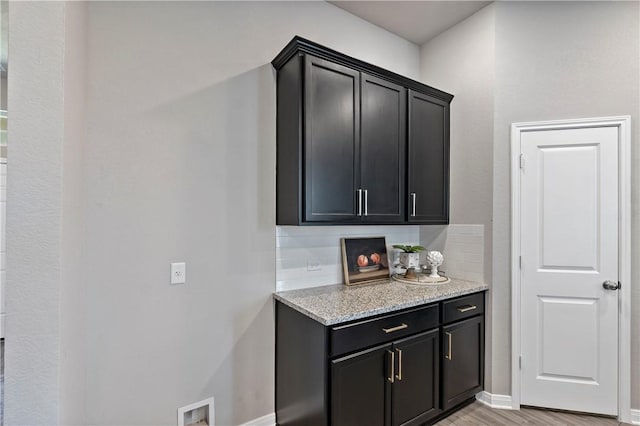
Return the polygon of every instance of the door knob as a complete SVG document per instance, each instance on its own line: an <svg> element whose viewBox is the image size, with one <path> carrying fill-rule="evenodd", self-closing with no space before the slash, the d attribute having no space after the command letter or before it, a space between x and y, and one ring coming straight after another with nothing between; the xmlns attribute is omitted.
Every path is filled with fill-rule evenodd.
<svg viewBox="0 0 640 426"><path fill-rule="evenodd" d="M610 280L606 280L603 284L603 288L609 290L617 290L621 287L620 286L619 282L615 282Z"/></svg>

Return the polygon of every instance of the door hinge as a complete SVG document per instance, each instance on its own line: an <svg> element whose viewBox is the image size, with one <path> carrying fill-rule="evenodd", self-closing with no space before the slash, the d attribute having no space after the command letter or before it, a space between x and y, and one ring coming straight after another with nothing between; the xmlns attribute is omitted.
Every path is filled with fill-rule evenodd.
<svg viewBox="0 0 640 426"><path fill-rule="evenodd" d="M524 170L525 161L524 156L523 154L520 154L520 169Z"/></svg>
<svg viewBox="0 0 640 426"><path fill-rule="evenodd" d="M519 356L519 369L522 369L522 356Z"/></svg>
<svg viewBox="0 0 640 426"><path fill-rule="evenodd" d="M522 256L519 256L519 267L521 270L522 266Z"/></svg>

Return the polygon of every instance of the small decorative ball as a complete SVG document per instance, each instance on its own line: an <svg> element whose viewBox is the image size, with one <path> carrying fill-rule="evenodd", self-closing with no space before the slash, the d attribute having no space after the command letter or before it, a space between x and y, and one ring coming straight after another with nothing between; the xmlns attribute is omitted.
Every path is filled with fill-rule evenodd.
<svg viewBox="0 0 640 426"><path fill-rule="evenodd" d="M435 278L439 278L438 271L438 267L442 264L444 259L442 254L437 251L428 251L426 258L427 264L431 265L431 273L428 277Z"/></svg>
<svg viewBox="0 0 640 426"><path fill-rule="evenodd" d="M427 263L433 266L438 266L442 264L444 259L442 254L440 252L436 251L429 251L426 257Z"/></svg>

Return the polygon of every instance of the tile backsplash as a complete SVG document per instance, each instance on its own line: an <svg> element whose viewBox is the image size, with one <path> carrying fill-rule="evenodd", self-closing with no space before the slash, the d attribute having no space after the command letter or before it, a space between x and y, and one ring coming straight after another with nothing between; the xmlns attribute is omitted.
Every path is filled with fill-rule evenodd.
<svg viewBox="0 0 640 426"><path fill-rule="evenodd" d="M484 225L453 225L410 226L405 225L395 226L276 226L276 291L280 291L343 283L340 237L368 237L385 236L390 263L393 264L395 251L391 246L395 244L421 244L429 250L436 250L443 253L444 262L441 268L449 277L483 282Z"/></svg>
<svg viewBox="0 0 640 426"><path fill-rule="evenodd" d="M420 243L429 250L436 250L442 252L444 261L440 269L449 277L480 282L484 281L484 225L468 224L454 224L438 226L424 226L420 228Z"/></svg>
<svg viewBox="0 0 640 426"><path fill-rule="evenodd" d="M341 258L340 237L371 237L382 236L386 237L387 250L390 255L390 263L394 262L392 244L418 244L420 235L420 226L394 226L276 226L276 291L288 290L343 283L342 262Z"/></svg>

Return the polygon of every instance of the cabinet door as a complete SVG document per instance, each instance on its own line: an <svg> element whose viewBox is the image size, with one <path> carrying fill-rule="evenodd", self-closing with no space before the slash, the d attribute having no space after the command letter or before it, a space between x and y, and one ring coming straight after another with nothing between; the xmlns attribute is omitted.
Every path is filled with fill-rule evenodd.
<svg viewBox="0 0 640 426"><path fill-rule="evenodd" d="M404 223L405 177L405 164L406 88L375 77L361 73L361 142L360 147L361 187L363 191L363 221L375 223Z"/></svg>
<svg viewBox="0 0 640 426"><path fill-rule="evenodd" d="M449 220L449 105L444 101L410 90L409 96L408 193L407 205L409 222L432 224L446 224Z"/></svg>
<svg viewBox="0 0 640 426"><path fill-rule="evenodd" d="M438 414L439 396L438 388L439 378L439 330L435 329L394 343L394 349L396 361L395 381L392 387L392 426L407 425L419 425Z"/></svg>
<svg viewBox="0 0 640 426"><path fill-rule="evenodd" d="M360 88L358 71L307 55L305 59L305 110L304 173L305 177L304 220L308 222L360 222L357 209L356 190L359 184L359 126Z"/></svg>
<svg viewBox="0 0 640 426"><path fill-rule="evenodd" d="M478 316L442 328L442 345L443 349L442 370L442 408L446 410L471 397L483 389L484 377L484 316Z"/></svg>
<svg viewBox="0 0 640 426"><path fill-rule="evenodd" d="M352 426L356 425L381 426L388 424L388 417L390 413L388 393L390 384L388 378L391 373L391 345L386 345L337 359L331 362L331 426Z"/></svg>

